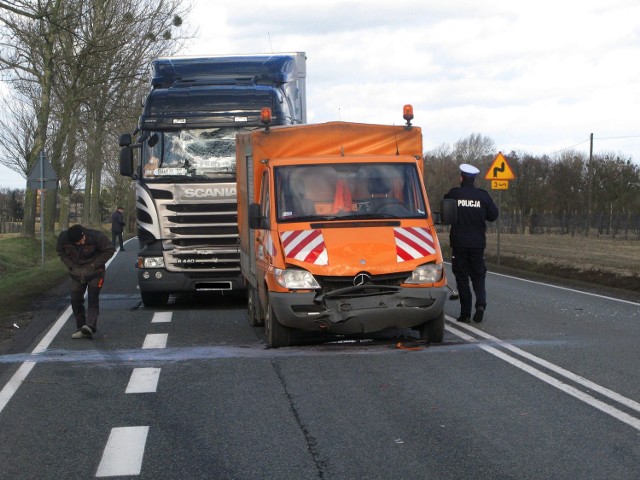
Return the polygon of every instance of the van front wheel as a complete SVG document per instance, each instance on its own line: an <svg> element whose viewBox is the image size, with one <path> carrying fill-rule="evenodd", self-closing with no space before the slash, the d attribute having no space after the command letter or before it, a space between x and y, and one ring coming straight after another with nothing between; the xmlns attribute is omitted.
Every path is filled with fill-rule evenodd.
<svg viewBox="0 0 640 480"><path fill-rule="evenodd" d="M271 305L269 303L265 320L265 329L268 345L272 348L285 347L290 345L291 339L291 330L279 323Z"/></svg>
<svg viewBox="0 0 640 480"><path fill-rule="evenodd" d="M429 342L430 343L440 343L443 341L445 329L445 315L443 310L440 315L436 318L423 324L419 328L420 338Z"/></svg>
<svg viewBox="0 0 640 480"><path fill-rule="evenodd" d="M260 302L257 291L256 289L249 285L247 288L247 300L248 314L250 325L254 327L261 326L263 325L264 321L262 318Z"/></svg>

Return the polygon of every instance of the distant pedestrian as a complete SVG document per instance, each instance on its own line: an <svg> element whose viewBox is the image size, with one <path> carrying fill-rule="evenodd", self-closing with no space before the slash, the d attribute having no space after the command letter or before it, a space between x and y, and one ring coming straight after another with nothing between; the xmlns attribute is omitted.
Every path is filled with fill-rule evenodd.
<svg viewBox="0 0 640 480"><path fill-rule="evenodd" d="M475 313L472 319L477 323L482 321L487 304L485 284L486 270L484 254L486 246L486 221L494 222L498 217L498 209L487 191L474 187L474 181L480 169L468 164L461 164L460 169L460 187L453 188L443 197L457 200L457 222L451 226L450 235L450 245L452 249L452 270L455 277L461 306L460 315L457 320L463 323L470 323L472 300L472 295L469 283L470 279L475 295Z"/></svg>
<svg viewBox="0 0 640 480"><path fill-rule="evenodd" d="M116 239L120 240L119 241L120 251L124 251L123 239L123 235L125 223L124 218L124 209L119 206L112 214L112 224L111 228L112 236L112 246L116 249Z"/></svg>
<svg viewBox="0 0 640 480"><path fill-rule="evenodd" d="M105 264L113 255L115 251L107 236L98 230L87 229L80 225L73 225L67 230L61 232L57 240L56 249L61 260L69 270L71 281L71 305L76 322L77 330L71 337L75 339L92 337L96 330L99 313L99 295L104 282L105 274ZM84 296L88 289L88 307L85 312Z"/></svg>

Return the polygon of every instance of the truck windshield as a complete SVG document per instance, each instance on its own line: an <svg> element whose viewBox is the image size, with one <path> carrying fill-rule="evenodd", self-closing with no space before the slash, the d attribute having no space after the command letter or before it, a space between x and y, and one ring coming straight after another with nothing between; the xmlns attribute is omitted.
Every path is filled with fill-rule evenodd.
<svg viewBox="0 0 640 480"><path fill-rule="evenodd" d="M235 179L236 162L235 155L235 137L237 132L244 129L226 128L190 129L174 131L166 131L148 132L142 146L142 175L146 180L179 179L221 180L226 181Z"/></svg>
<svg viewBox="0 0 640 480"><path fill-rule="evenodd" d="M307 221L338 218L342 219L371 218L417 218L426 216L425 202L416 165L409 163L350 163L352 164L314 165L276 167L275 172L275 186L278 220L284 222Z"/></svg>

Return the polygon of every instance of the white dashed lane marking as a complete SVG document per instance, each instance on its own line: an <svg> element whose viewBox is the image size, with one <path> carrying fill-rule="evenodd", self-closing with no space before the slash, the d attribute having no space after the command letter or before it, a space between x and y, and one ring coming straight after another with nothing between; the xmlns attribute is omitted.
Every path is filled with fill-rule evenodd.
<svg viewBox="0 0 640 480"><path fill-rule="evenodd" d="M132 373L131 377L125 392L126 394L143 393L154 393L157 391L157 387L161 370L160 368L135 368Z"/></svg>
<svg viewBox="0 0 640 480"><path fill-rule="evenodd" d="M170 323L172 320L172 312L156 312L153 317L151 323Z"/></svg>
<svg viewBox="0 0 640 480"><path fill-rule="evenodd" d="M142 463L149 426L137 426L135 427L120 427L112 429L95 477L105 477L135 475L139 475L141 470Z"/></svg>
<svg viewBox="0 0 640 480"><path fill-rule="evenodd" d="M166 348L168 338L168 334L164 333L159 334L147 334L143 344L142 349L161 349Z"/></svg>

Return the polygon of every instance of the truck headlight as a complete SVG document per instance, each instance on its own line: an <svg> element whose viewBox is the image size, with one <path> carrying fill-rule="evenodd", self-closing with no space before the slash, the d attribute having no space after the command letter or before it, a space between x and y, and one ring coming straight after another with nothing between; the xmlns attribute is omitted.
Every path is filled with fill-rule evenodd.
<svg viewBox="0 0 640 480"><path fill-rule="evenodd" d="M435 283L441 280L443 276L443 268L442 264L429 263L418 267L412 272L411 277L408 278L405 283L410 284L422 284Z"/></svg>
<svg viewBox="0 0 640 480"><path fill-rule="evenodd" d="M276 280L280 286L290 289L316 289L321 287L311 273L305 270L297 269L281 269L275 268L274 272Z"/></svg>
<svg viewBox="0 0 640 480"><path fill-rule="evenodd" d="M164 268L165 266L164 262L163 257L138 257L138 268Z"/></svg>

